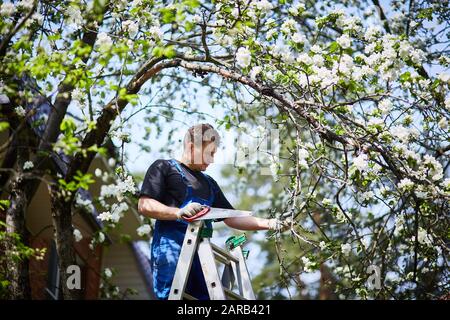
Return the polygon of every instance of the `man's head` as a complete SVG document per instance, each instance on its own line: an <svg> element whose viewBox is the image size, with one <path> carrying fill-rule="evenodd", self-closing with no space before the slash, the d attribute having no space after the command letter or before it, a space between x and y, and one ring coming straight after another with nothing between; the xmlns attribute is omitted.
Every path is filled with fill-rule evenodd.
<svg viewBox="0 0 450 320"><path fill-rule="evenodd" d="M183 159L189 164L192 169L200 171L204 171L210 164L214 162L214 156L220 143L220 138L218 133L211 124L197 124L188 129L185 135L183 146L184 144Z"/></svg>

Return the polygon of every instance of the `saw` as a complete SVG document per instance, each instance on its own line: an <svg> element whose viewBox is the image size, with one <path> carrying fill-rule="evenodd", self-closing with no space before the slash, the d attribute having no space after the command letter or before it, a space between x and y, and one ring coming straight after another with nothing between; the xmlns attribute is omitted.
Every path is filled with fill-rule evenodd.
<svg viewBox="0 0 450 320"><path fill-rule="evenodd" d="M238 217L247 217L252 215L252 211L246 211L230 209L226 209L209 207L205 207L204 209L193 216L188 218L182 218L189 222L200 220L210 220L227 218Z"/></svg>

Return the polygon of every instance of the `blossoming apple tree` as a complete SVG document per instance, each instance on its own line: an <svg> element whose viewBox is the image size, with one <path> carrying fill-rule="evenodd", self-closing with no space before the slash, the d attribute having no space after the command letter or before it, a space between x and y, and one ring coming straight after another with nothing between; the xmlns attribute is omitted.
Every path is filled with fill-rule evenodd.
<svg viewBox="0 0 450 320"><path fill-rule="evenodd" d="M162 119L173 117L177 100L192 101L192 86L207 88L212 108L231 103L219 125L244 133L261 116L280 131L280 157L270 165L273 175L260 182L271 187L270 203L260 214L283 213L293 221L289 235L276 235L273 245L287 290L300 290L299 276L327 267L333 275L333 285L344 298L434 298L448 290L448 200L450 195L448 118L450 108L448 63L448 1L393 1L384 7L377 1L273 1L265 0L211 1L187 0L162 1L152 0L116 1L97 0L80 2L22 0L2 3L0 27L1 93L8 97L8 104L2 104L0 129L9 131L9 139L2 149L6 156L2 166L2 195L8 198L7 220L9 231L25 236L24 213L39 184L44 181L49 187L62 283L68 278L64 271L76 261L72 243L83 236L71 226L73 207L93 205L79 197L79 189L88 189L93 180L87 171L97 153L105 154L105 143L113 138L121 149L134 138L126 133L126 126L134 114L143 111L146 127L160 129ZM113 176L105 176L101 196L95 202L106 231L116 226L129 206L124 199L133 195L137 188L121 157ZM52 110L36 124L45 126L41 136L32 140L27 119L39 113L33 99L37 94L50 104ZM11 278L26 278L24 262L11 260ZM380 286L367 287L370 266L379 268ZM63 175L55 169L54 158L61 158L67 168ZM138 232L142 235L150 234L152 222L144 221ZM27 296L21 286L12 284L13 297ZM63 286L64 298L76 298L76 294ZM239 167L239 173L250 175L254 167ZM92 245L104 241L104 233L100 232ZM196 113L184 104L181 112ZM150 113L158 107L165 109L161 114ZM144 96L152 97L150 102L141 102Z"/></svg>

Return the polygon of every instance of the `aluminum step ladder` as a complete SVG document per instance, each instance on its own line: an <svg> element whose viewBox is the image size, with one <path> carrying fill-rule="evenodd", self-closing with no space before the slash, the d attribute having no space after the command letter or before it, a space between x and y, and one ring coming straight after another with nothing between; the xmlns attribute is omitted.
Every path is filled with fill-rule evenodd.
<svg viewBox="0 0 450 320"><path fill-rule="evenodd" d="M195 300L195 298L185 292L185 289L193 260L197 251L199 258L209 295L210 300L255 300L255 296L251 285L251 281L245 261L245 255L241 247L245 239L245 234L239 237L232 237L227 240L227 249L222 249L209 241L213 230L204 228L204 220L192 222L188 225L176 269L169 296L169 300L183 300L181 299ZM224 263L224 268L221 278L219 275L218 263ZM236 283L239 294L234 292L233 289ZM211 230L211 233L205 235L205 231Z"/></svg>

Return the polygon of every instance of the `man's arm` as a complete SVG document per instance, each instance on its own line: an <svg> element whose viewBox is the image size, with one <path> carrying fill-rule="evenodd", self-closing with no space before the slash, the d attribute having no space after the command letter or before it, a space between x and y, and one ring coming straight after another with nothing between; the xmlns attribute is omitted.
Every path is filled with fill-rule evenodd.
<svg viewBox="0 0 450 320"><path fill-rule="evenodd" d="M138 203L138 209L139 213L143 215L154 219L163 220L177 220L178 218L177 214L180 209L175 207L171 207L167 206L156 200L146 196L140 196Z"/></svg>
<svg viewBox="0 0 450 320"><path fill-rule="evenodd" d="M192 202L188 204L182 208L172 207L167 206L160 202L147 196L141 196L138 203L138 209L139 213L151 218L161 220L175 220L187 218L193 216L204 208L200 203Z"/></svg>
<svg viewBox="0 0 450 320"><path fill-rule="evenodd" d="M249 216L251 217L244 217L228 218L224 219L224 223L228 226L235 229L242 230L254 231L259 230L269 230L270 228L270 220L273 220L271 219L267 219L255 217Z"/></svg>

